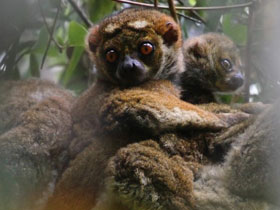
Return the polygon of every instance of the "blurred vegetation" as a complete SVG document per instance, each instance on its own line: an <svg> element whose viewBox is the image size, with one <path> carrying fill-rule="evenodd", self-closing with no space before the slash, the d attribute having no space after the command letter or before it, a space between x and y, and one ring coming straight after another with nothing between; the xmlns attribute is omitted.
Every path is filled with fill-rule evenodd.
<svg viewBox="0 0 280 210"><path fill-rule="evenodd" d="M0 79L24 79L30 77L38 77L52 80L59 83L65 87L73 90L77 93L81 92L90 84L95 80L95 70L88 58L85 52L84 41L88 28L77 12L67 0L1 0L0 5L0 25L1 29L0 38ZM240 8L229 10L197 11L178 11L180 23L184 34L184 38L190 37L211 31L224 33L232 38L240 48L243 56L245 59L248 33L248 24L249 12L248 8ZM252 89L251 93L255 95L255 100L268 101L275 98L267 93L275 94L272 90L279 90L280 79L277 64L268 69L265 63L269 63L269 54L264 59L263 51L265 19L263 12L269 4L269 2L277 2L277 0L262 1L257 0L254 8L255 14L253 22L252 45L251 54L253 59L251 64L252 68L250 75L251 80L250 85ZM78 7L83 10L92 23L95 24L103 18L113 12L129 6L128 4L122 4L109 0L76 0ZM230 5L249 2L245 0L175 0L176 6L193 6L206 7L213 6ZM271 23L270 27L278 28L278 21ZM227 102L231 101L230 96L224 96L223 100ZM153 0L140 0L137 2L153 3ZM159 3L167 5L167 1L163 0ZM194 18L200 21L191 21L188 17ZM269 47L266 51L271 52ZM260 57L265 60L259 60ZM241 99L235 99L236 102Z"/></svg>

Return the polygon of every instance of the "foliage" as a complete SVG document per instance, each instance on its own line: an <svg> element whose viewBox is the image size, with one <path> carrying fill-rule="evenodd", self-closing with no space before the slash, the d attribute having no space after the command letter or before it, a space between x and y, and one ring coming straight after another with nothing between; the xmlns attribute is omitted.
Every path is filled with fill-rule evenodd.
<svg viewBox="0 0 280 210"><path fill-rule="evenodd" d="M17 17L9 26L4 22L0 22L0 26L5 29L5 33L1 35L0 52L0 78L21 79L31 77L38 77L51 79L60 83L68 88L72 89L79 93L87 87L88 83L87 81L92 68L85 52L85 37L87 33L87 28L79 16L71 6L68 1L54 1L50 0L46 1L42 0L12 0L12 2L5 0L0 3L1 18L3 20L11 16L5 10ZM93 0L78 1L78 6L82 9L84 9L92 21L96 22L106 15L116 10L115 3L110 0L103 1ZM56 21L55 18L58 8L60 8L59 16ZM50 31L54 25L54 32L52 37ZM21 30L17 32L13 31L15 27ZM49 49L46 49L51 38ZM24 10L24 14L17 12ZM26 18L29 14L33 16L29 18ZM12 37L8 35L15 33ZM43 55L47 52L46 56Z"/></svg>
<svg viewBox="0 0 280 210"><path fill-rule="evenodd" d="M2 0L0 3L0 25L4 32L0 34L0 79L3 78L21 79L31 77L51 78L53 80L59 82L64 86L74 90L78 93L85 89L89 82L89 78L94 77L94 69L87 58L84 48L84 41L87 31L87 27L78 14L67 0L56 1L54 0ZM195 11L177 11L180 15L180 23L182 27L185 39L208 31L222 32L228 35L240 46L242 51L246 48L248 33L248 8L242 8L233 10ZM94 23L96 23L114 11L129 6L117 3L111 0L80 0L76 2L81 9L85 11L89 19ZM176 6L194 6L205 7L223 5L230 5L248 2L244 0L213 0L209 1L201 0L175 0ZM252 83L259 85L260 81L254 76ZM201 22L196 22L185 17L188 16L194 18ZM153 3L153 0L143 0L138 2ZM168 5L166 0L160 0L160 4ZM53 26L54 28L53 36L49 35ZM59 10L57 21L55 17ZM231 101L226 96L225 101ZM261 87L265 84L262 82Z"/></svg>

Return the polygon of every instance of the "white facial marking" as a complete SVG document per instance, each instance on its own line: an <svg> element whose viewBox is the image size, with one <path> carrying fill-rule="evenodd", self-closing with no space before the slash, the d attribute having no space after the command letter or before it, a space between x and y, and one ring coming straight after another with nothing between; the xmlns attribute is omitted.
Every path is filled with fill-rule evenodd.
<svg viewBox="0 0 280 210"><path fill-rule="evenodd" d="M113 23L111 23L107 25L105 29L105 32L109 33L113 33L118 27L118 25Z"/></svg>
<svg viewBox="0 0 280 210"><path fill-rule="evenodd" d="M129 24L127 25L136 29L140 29L146 27L148 24L148 22L144 20L138 20L136 21L127 23Z"/></svg>

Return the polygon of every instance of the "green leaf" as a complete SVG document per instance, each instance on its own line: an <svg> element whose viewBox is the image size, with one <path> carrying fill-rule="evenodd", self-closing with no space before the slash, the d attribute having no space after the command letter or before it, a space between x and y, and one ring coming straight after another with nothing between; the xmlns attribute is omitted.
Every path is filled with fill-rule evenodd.
<svg viewBox="0 0 280 210"><path fill-rule="evenodd" d="M196 4L196 0L189 0L189 4L192 6L195 6Z"/></svg>
<svg viewBox="0 0 280 210"><path fill-rule="evenodd" d="M71 79L74 73L82 55L84 50L84 47L75 47L72 54L70 61L66 69L62 79L62 82L64 86L68 86L67 85Z"/></svg>
<svg viewBox="0 0 280 210"><path fill-rule="evenodd" d="M30 56L30 73L32 77L40 77L39 63L35 54L33 53L31 53Z"/></svg>
<svg viewBox="0 0 280 210"><path fill-rule="evenodd" d="M56 32L56 39L59 44L63 46L67 43L67 38L68 38L63 28L61 27L59 27Z"/></svg>
<svg viewBox="0 0 280 210"><path fill-rule="evenodd" d="M227 14L223 16L222 26L223 28L223 32L230 37L231 37L234 42L239 45L245 45L247 41L247 26L242 24L236 23L233 20L233 15L231 14Z"/></svg>
<svg viewBox="0 0 280 210"><path fill-rule="evenodd" d="M220 101L225 104L230 104L232 99L232 95L228 94L229 95L218 95Z"/></svg>
<svg viewBox="0 0 280 210"><path fill-rule="evenodd" d="M48 36L48 32L46 28L44 27L40 29L39 36L38 40L34 46L32 51L36 53L43 53L45 50L47 45L49 34Z"/></svg>
<svg viewBox="0 0 280 210"><path fill-rule="evenodd" d="M68 41L70 46L77 47L84 47L85 45L85 41L84 41L87 34L87 30L80 24L74 21L72 21L71 23L70 21L68 36L69 37Z"/></svg>
<svg viewBox="0 0 280 210"><path fill-rule="evenodd" d="M115 4L116 3L111 0L89 0L88 2L89 8L89 12L91 21L95 22L100 20L105 16L111 14L114 8Z"/></svg>

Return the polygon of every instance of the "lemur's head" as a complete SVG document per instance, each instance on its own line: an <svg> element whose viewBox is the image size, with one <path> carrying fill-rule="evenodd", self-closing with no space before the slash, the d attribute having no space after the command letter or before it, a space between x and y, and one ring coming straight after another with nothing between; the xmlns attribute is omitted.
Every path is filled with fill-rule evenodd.
<svg viewBox="0 0 280 210"><path fill-rule="evenodd" d="M205 88L214 91L233 91L237 89L243 85L244 78L241 72L241 61L239 51L234 43L226 36L221 34L213 33L208 33L197 37L191 38L186 41L183 46L184 59L186 66L186 70L185 74L189 77L188 79L194 78L199 79L199 83Z"/></svg>
<svg viewBox="0 0 280 210"><path fill-rule="evenodd" d="M145 81L153 79L171 79L176 74L184 71L183 58L181 50L182 41L180 28L176 22L169 16L155 10L133 9L127 9L104 19L100 24L93 27L90 31L87 38L87 42L89 54L97 66L99 78L121 86L130 86L137 85Z"/></svg>

